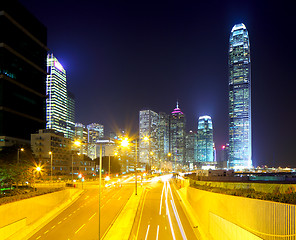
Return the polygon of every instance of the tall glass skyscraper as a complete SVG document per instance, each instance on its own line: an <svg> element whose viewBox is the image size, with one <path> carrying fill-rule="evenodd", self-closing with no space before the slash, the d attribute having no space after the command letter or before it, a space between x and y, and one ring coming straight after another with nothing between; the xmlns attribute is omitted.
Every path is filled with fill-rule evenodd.
<svg viewBox="0 0 296 240"><path fill-rule="evenodd" d="M175 162L177 164L184 164L185 160L185 147L186 127L186 119L184 114L179 107L178 103L177 101L177 106L171 114L170 119L170 153L172 154L171 161Z"/></svg>
<svg viewBox="0 0 296 240"><path fill-rule="evenodd" d="M252 159L251 155L252 151L251 146L251 71L250 48L248 32L244 24L242 23L234 25L231 31L229 49L229 158L228 167L233 168L248 168L252 166Z"/></svg>
<svg viewBox="0 0 296 240"><path fill-rule="evenodd" d="M201 165L210 163L214 161L214 157L213 138L213 127L212 120L210 116L200 116L198 120L198 139L197 143L198 157L198 161Z"/></svg>
<svg viewBox="0 0 296 240"><path fill-rule="evenodd" d="M46 121L47 119L46 128L49 129L53 129L60 132L64 134L65 137L68 137L67 122L67 96L66 75L66 71L53 54L48 54L47 59L47 71L48 73L46 83L46 94L49 96L46 100Z"/></svg>
<svg viewBox="0 0 296 240"><path fill-rule="evenodd" d="M139 113L139 158L140 162L145 163L146 163L152 166L158 156L158 135L159 119L159 115L155 112L151 110L147 109L148 110L141 110ZM146 135L149 139L146 143L143 139Z"/></svg>

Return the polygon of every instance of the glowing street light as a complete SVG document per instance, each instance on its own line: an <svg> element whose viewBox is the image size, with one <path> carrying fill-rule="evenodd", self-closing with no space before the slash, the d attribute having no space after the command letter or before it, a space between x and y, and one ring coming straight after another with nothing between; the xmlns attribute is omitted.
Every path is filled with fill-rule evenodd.
<svg viewBox="0 0 296 240"><path fill-rule="evenodd" d="M124 147L128 147L130 143L129 144L129 140L127 137L125 138L121 141L121 146Z"/></svg>
<svg viewBox="0 0 296 240"><path fill-rule="evenodd" d="M17 149L17 164L19 164L20 155L20 151L23 152L24 150L24 148L19 148L21 149Z"/></svg>

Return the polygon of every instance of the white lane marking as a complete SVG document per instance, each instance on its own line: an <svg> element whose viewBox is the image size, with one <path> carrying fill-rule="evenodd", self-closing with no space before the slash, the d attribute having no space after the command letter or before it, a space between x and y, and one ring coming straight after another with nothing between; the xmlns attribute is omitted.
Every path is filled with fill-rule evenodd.
<svg viewBox="0 0 296 240"><path fill-rule="evenodd" d="M148 235L149 231L150 225L148 225L146 233L145 240L147 240Z"/></svg>
<svg viewBox="0 0 296 240"><path fill-rule="evenodd" d="M42 237L40 236L35 239L37 240Z"/></svg>
<svg viewBox="0 0 296 240"><path fill-rule="evenodd" d="M73 214L72 213L68 215L69 217Z"/></svg>
<svg viewBox="0 0 296 240"><path fill-rule="evenodd" d="M159 211L159 215L161 215L162 203L163 199L164 191L166 185L166 181L165 180L163 187L161 195L160 207Z"/></svg>
<svg viewBox="0 0 296 240"><path fill-rule="evenodd" d="M95 213L88 219L90 220L97 214Z"/></svg>
<svg viewBox="0 0 296 240"><path fill-rule="evenodd" d="M63 219L66 220L68 218L66 217Z"/></svg>
<svg viewBox="0 0 296 240"><path fill-rule="evenodd" d="M56 227L54 226L56 225L52 226L52 229Z"/></svg>
<svg viewBox="0 0 296 240"><path fill-rule="evenodd" d="M121 196L117 199L119 200L123 197Z"/></svg>
<svg viewBox="0 0 296 240"><path fill-rule="evenodd" d="M159 225L157 225L157 229L156 240L158 240L159 230Z"/></svg>
<svg viewBox="0 0 296 240"><path fill-rule="evenodd" d="M74 233L76 234L86 225L84 224Z"/></svg>
<svg viewBox="0 0 296 240"><path fill-rule="evenodd" d="M44 231L44 234L48 233L49 231L48 229L45 233Z"/></svg>
<svg viewBox="0 0 296 240"><path fill-rule="evenodd" d="M62 221L59 221L61 222L58 222L59 225Z"/></svg>
<svg viewBox="0 0 296 240"><path fill-rule="evenodd" d="M107 203L111 200L109 198L109 201L108 199L106 203Z"/></svg>
<svg viewBox="0 0 296 240"><path fill-rule="evenodd" d="M87 196L86 195L85 200L89 198L89 196Z"/></svg>

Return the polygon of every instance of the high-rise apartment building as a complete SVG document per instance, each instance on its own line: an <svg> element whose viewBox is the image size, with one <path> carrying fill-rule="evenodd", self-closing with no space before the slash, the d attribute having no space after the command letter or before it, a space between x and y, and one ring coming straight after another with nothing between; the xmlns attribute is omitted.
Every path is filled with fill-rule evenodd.
<svg viewBox="0 0 296 240"><path fill-rule="evenodd" d="M183 165L185 158L185 146L186 126L186 121L184 113L179 108L178 103L177 101L177 106L171 114L170 119L170 151L171 155L170 160L175 163Z"/></svg>
<svg viewBox="0 0 296 240"><path fill-rule="evenodd" d="M151 110L141 110L139 113L139 158L140 162L148 164L151 166L155 163L159 162L158 161L157 156L158 158L158 135L159 119L159 115L155 112ZM148 141L144 141L144 137L148 137L149 139Z"/></svg>
<svg viewBox="0 0 296 240"><path fill-rule="evenodd" d="M40 129L45 129L45 104L46 94L45 89L46 73L47 75L45 61L47 53L47 28L40 22L26 9L17 0L0 0L0 24L1 28L0 41L0 136L0 147L11 146L15 144L30 144L31 133L35 133Z"/></svg>
<svg viewBox="0 0 296 240"><path fill-rule="evenodd" d="M244 24L242 23L234 25L231 31L229 43L229 168L248 168L252 166L251 130L251 71L250 48L248 32Z"/></svg>
<svg viewBox="0 0 296 240"><path fill-rule="evenodd" d="M75 140L80 141L81 143L79 150L80 154L86 154L87 156L87 151L88 135L88 131L86 127L81 123L76 123L75 126Z"/></svg>
<svg viewBox="0 0 296 240"><path fill-rule="evenodd" d="M55 130L64 134L64 136L68 138L67 121L68 117L67 110L67 105L68 99L67 94L66 75L66 71L53 54L47 54L47 71L48 73L46 83L46 94L49 96L46 100L46 119L47 121L46 128Z"/></svg>
<svg viewBox="0 0 296 240"><path fill-rule="evenodd" d="M159 159L162 160L166 160L169 152L169 115L163 112L160 112L159 115L158 137L158 139L159 145L158 143L159 149Z"/></svg>
<svg viewBox="0 0 296 240"><path fill-rule="evenodd" d="M200 116L198 120L198 132L197 130L198 136L198 144L197 148L198 152L198 162L202 165L207 165L213 162L214 162L213 135L213 127L212 120L210 116Z"/></svg>

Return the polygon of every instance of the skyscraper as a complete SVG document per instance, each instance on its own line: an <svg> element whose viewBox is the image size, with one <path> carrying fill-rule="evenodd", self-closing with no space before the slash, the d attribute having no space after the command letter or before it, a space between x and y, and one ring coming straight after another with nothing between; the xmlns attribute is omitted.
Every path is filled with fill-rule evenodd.
<svg viewBox="0 0 296 240"><path fill-rule="evenodd" d="M197 162L197 140L198 142L197 134L191 130L192 131L188 131L190 132L186 134L186 148L185 163L189 168L191 171L194 167L194 166Z"/></svg>
<svg viewBox="0 0 296 240"><path fill-rule="evenodd" d="M158 156L158 135L159 119L159 115L155 112L151 110L147 109L148 110L141 110L139 113L139 158L140 162L145 163L147 163L152 166L156 157ZM143 138L147 136L149 139L149 141L144 142Z"/></svg>
<svg viewBox="0 0 296 240"><path fill-rule="evenodd" d="M198 120L198 148L197 146L198 152L198 162L202 165L206 165L213 162L214 161L213 142L213 127L212 120L210 116L200 116Z"/></svg>
<svg viewBox="0 0 296 240"><path fill-rule="evenodd" d="M248 32L244 24L242 23L234 25L231 31L229 49L229 165L230 168L248 168L252 166L251 132L251 71L250 48Z"/></svg>
<svg viewBox="0 0 296 240"><path fill-rule="evenodd" d="M163 112L160 112L159 115L159 122L158 133L159 151L159 159L164 160L166 159L169 152L169 115Z"/></svg>
<svg viewBox="0 0 296 240"><path fill-rule="evenodd" d="M170 153L172 154L171 161L175 162L177 164L184 164L185 158L185 146L186 126L186 121L184 113L181 111L177 102L176 108L174 110L171 114L170 119Z"/></svg>
<svg viewBox="0 0 296 240"><path fill-rule="evenodd" d="M67 114L67 104L68 98L67 98L66 75L66 71L53 54L47 54L47 72L48 72L46 84L46 94L49 96L46 100L46 119L47 121L46 128L55 130L64 134L65 137L68 137L67 122L68 117Z"/></svg>
<svg viewBox="0 0 296 240"><path fill-rule="evenodd" d="M46 70L46 66L45 61L47 53L47 28L40 22L26 9L17 0L0 0L0 24L1 28L0 41L0 115L0 147L11 146L15 144L30 144L31 133L35 133L40 129L45 129L45 102L46 96L45 92Z"/></svg>
<svg viewBox="0 0 296 240"><path fill-rule="evenodd" d="M69 138L73 140L75 135L75 97L73 93L68 91L67 94L67 132Z"/></svg>
<svg viewBox="0 0 296 240"><path fill-rule="evenodd" d="M97 143L98 141L104 137L104 126L101 124L96 123L92 123L92 124L87 125L88 133L88 151L87 155L92 159L96 159L99 155L99 146Z"/></svg>

